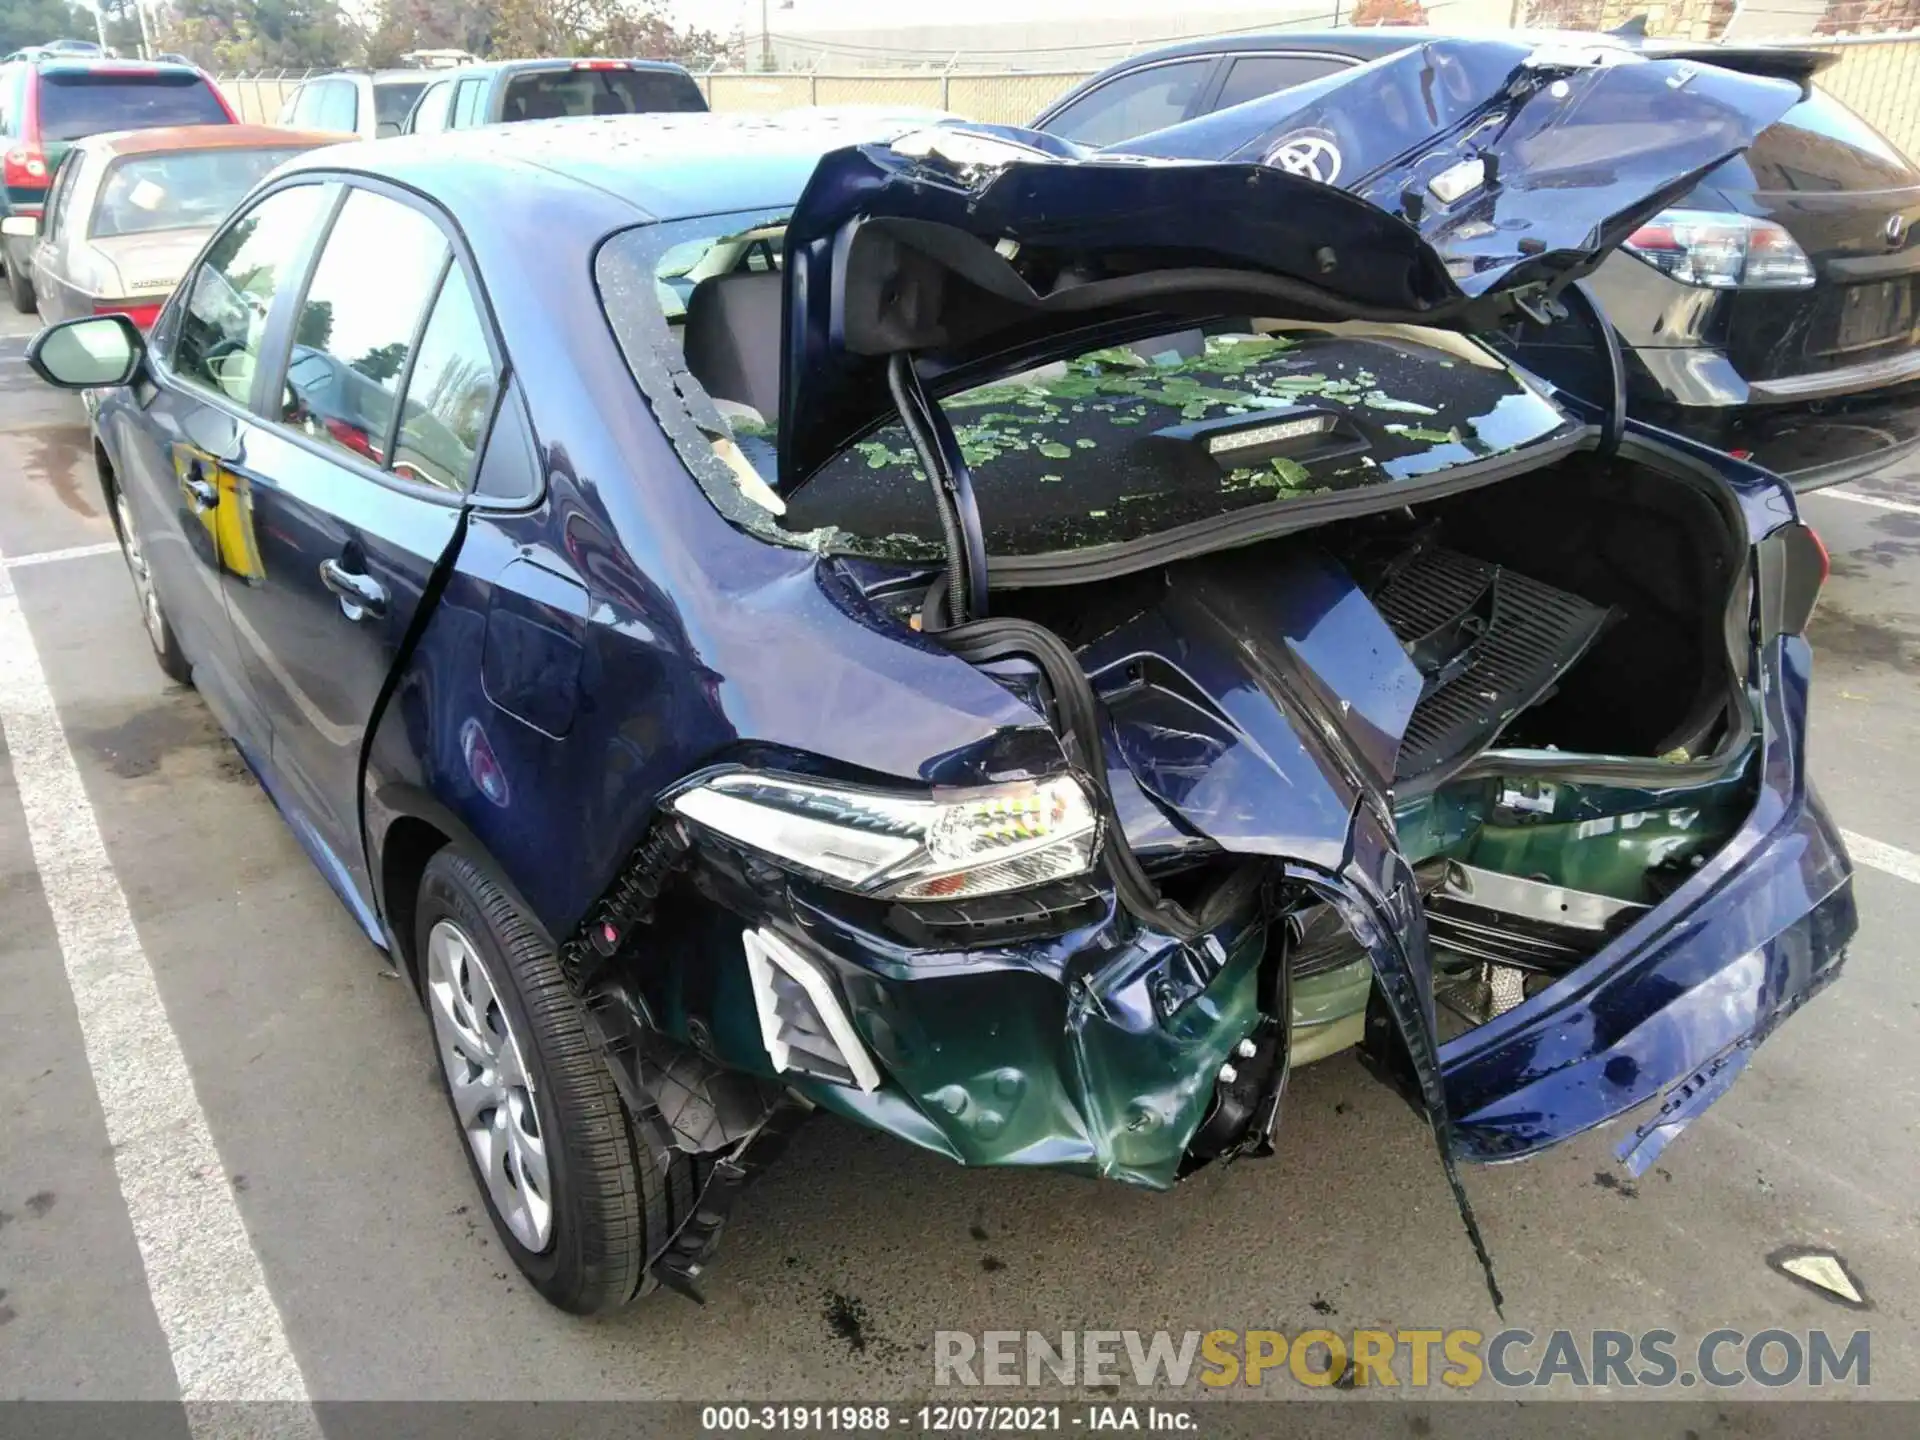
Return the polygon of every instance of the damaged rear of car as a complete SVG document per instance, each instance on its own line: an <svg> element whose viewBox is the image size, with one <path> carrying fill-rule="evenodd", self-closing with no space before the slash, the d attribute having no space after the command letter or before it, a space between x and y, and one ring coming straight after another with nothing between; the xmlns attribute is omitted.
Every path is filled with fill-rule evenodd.
<svg viewBox="0 0 1920 1440"><path fill-rule="evenodd" d="M1355 117L1342 150L1371 173L1342 192L1268 167L1087 154L1039 134L946 128L827 155L788 220L748 214L613 236L597 262L615 336L676 453L739 532L809 556L788 589L829 625L810 673L772 661L765 682L721 666L739 737L665 791L646 852L586 925L582 990L634 1106L670 1116L686 1149L741 1151L797 1097L966 1164L1049 1166L1163 1188L1204 1162L1269 1151L1291 1066L1351 1045L1425 1113L1477 1249L1454 1161L1518 1159L1657 1098L1655 1116L1620 1149L1635 1174L1733 1079L1762 1037L1835 974L1855 923L1846 853L1806 780L1807 620L1826 572L1824 552L1769 474L1560 396L1467 336L1554 306L1637 224L1797 101L1794 84L1621 54L1546 54L1481 42L1429 45L1327 83L1300 104ZM714 1227L655 1271L689 1283ZM756 274L736 258L777 236L784 260Z"/></svg>
<svg viewBox="0 0 1920 1440"><path fill-rule="evenodd" d="M1085 152L1044 136L891 117L621 117L330 149L296 161L242 207L152 333L90 317L45 331L28 360L56 384L111 388L95 422L104 478L159 660L206 694L365 931L407 966L428 1009L451 1110L505 1251L549 1301L592 1312L662 1284L694 1293L740 1189L807 1111L824 1108L966 1165L1051 1167L1163 1189L1204 1164L1270 1152L1293 1067L1351 1047L1421 1112L1497 1303L1458 1163L1519 1158L1651 1102L1621 1154L1637 1170L1732 1082L1767 1033L1836 973L1855 924L1848 860L1805 775L1809 619L1826 558L1776 477L1565 396L1473 338L1568 303L1614 245L1797 101L1797 85L1684 62L1465 41L1432 43L1354 71L1270 117L1276 145L1340 123L1345 189L1262 164ZM416 234L417 314L385 316L404 338L357 357L364 330L314 313L387 235ZM281 378L336 338L384 401L322 426ZM220 395L182 370L201 345Z"/></svg>

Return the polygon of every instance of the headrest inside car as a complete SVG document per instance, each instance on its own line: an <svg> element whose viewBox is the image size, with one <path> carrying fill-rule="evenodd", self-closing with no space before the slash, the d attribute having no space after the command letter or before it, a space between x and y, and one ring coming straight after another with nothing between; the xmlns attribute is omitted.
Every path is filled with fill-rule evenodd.
<svg viewBox="0 0 1920 1440"><path fill-rule="evenodd" d="M688 299L682 345L687 368L713 399L731 401L751 407L771 423L779 413L783 293L781 276L775 272L718 275L698 282Z"/></svg>

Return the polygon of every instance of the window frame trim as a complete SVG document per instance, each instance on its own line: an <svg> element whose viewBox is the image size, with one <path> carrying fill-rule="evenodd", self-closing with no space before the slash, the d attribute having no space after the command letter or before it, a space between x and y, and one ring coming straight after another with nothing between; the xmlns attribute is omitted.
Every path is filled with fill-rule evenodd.
<svg viewBox="0 0 1920 1440"><path fill-rule="evenodd" d="M277 437L402 495L443 505L520 510L545 496L544 475L538 492L509 503L476 495L477 473L513 366L499 333L498 321L461 229L444 209L423 193L382 177L337 169L299 172L320 175L340 187L315 241L307 251L297 290L278 294L264 334L249 418ZM337 445L327 445L287 425L280 418L278 403L289 364L297 314L302 307L341 210L354 189L363 189L422 214L436 226L450 251L412 333L408 358L395 394L395 427L402 412L420 339L445 286L446 278L457 265L468 281L493 369L496 393L461 488L456 491L404 479L390 469L393 425L380 467Z"/></svg>
<svg viewBox="0 0 1920 1440"><path fill-rule="evenodd" d="M156 381L182 391L200 403L208 403L243 422L257 422L260 418L255 407L261 388L260 363L274 334L275 314L284 302L288 288L278 288L263 327L254 380L245 403L184 374L174 363L174 351L179 339L179 316L191 302L192 284L205 264L206 255L230 229L274 195L306 185L315 185L321 190L320 225L310 232L296 253L288 274L301 277L301 289L318 247L315 239L330 230L332 215L341 201L338 192L330 198L324 193L329 184L344 189L326 177L306 178L304 172L286 178L251 198L245 208L237 210L208 240L173 292L150 334L168 326L165 349L149 345L146 358Z"/></svg>
<svg viewBox="0 0 1920 1440"><path fill-rule="evenodd" d="M448 77L429 82L416 100L402 123L402 134L431 133L444 133L448 127L445 122L451 118L456 81ZM446 106L440 129L436 131L419 132L415 127L416 120L422 113L436 91L444 91L446 96Z"/></svg>
<svg viewBox="0 0 1920 1440"><path fill-rule="evenodd" d="M1156 70L1178 65L1196 64L1209 68L1210 72L1197 89L1195 97L1177 123L1183 123L1207 112L1201 107L1207 97L1217 92L1219 78L1224 73L1225 57L1219 52L1164 57L1137 65L1111 75L1066 98L1041 121L1036 123L1036 128L1046 133L1054 133L1053 127L1063 115L1122 81ZM1060 137L1076 144L1084 143L1064 134Z"/></svg>
<svg viewBox="0 0 1920 1440"><path fill-rule="evenodd" d="M1354 68L1366 62L1344 52L1279 48L1222 52L1221 57L1224 62L1219 72L1207 88L1201 107L1190 119L1217 113L1222 107L1220 100L1238 62L1247 59L1291 59L1324 60L1332 63L1336 70ZM1313 79L1264 94L1280 94L1301 84L1312 84ZM1249 97L1256 100L1265 96Z"/></svg>

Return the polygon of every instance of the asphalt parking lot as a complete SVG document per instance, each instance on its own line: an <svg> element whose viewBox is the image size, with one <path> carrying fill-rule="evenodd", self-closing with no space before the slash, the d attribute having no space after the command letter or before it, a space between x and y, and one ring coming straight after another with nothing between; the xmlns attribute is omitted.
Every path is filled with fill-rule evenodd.
<svg viewBox="0 0 1920 1440"><path fill-rule="evenodd" d="M370 1398L905 1398L929 1393L935 1329L1498 1327L1424 1133L1407 1109L1344 1056L1295 1075L1277 1158L1204 1173L1169 1196L1053 1176L961 1171L835 1121L815 1122L740 1206L701 1307L664 1294L612 1319L583 1323L551 1310L511 1273L482 1212L439 1093L424 1012L339 906L193 692L168 685L153 663L96 488L79 404L42 388L19 359L31 323L10 314L0 326L0 637L8 756L0 781L0 1397L173 1399L188 1373L206 1394ZM1507 1296L1506 1320L1534 1329L1872 1329L1872 1396L1920 1399L1920 1044L1912 942L1920 926L1920 461L1911 471L1806 502L1835 564L1818 616L1814 775L1855 845L1862 926L1845 979L1768 1041L1743 1079L1636 1184L1611 1163L1618 1127L1526 1164L1467 1174ZM1854 1315L1769 1269L1768 1255L1797 1244L1842 1255L1873 1307ZM38 693L48 694L83 794L21 778ZM124 939L114 880L138 947L101 959L86 947ZM220 1354L237 1306L252 1343Z"/></svg>

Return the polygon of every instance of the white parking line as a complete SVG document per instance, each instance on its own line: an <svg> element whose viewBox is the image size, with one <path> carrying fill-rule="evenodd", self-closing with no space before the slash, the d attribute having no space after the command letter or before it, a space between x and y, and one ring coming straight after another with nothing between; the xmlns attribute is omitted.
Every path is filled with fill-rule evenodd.
<svg viewBox="0 0 1920 1440"><path fill-rule="evenodd" d="M143 1262L151 1297L193 1429L203 1433L230 1428L236 1416L224 1407L195 1402L260 1401L295 1402L279 1420L318 1436L305 1385L230 1185L82 784L10 574L0 562L0 720L36 866L58 939L123 1198Z"/></svg>
<svg viewBox="0 0 1920 1440"><path fill-rule="evenodd" d="M118 553L119 547L118 542L111 541L33 553L0 561L9 570L17 568Z"/></svg>
<svg viewBox="0 0 1920 1440"><path fill-rule="evenodd" d="M1815 492L1816 496L1822 496L1883 509L1894 512L1920 516L1920 504L1905 502L1852 490L1843 486L1835 486Z"/></svg>
<svg viewBox="0 0 1920 1440"><path fill-rule="evenodd" d="M1842 830L1842 837L1854 862L1894 876L1911 883L1920 884L1920 854L1916 854L1854 832Z"/></svg>

